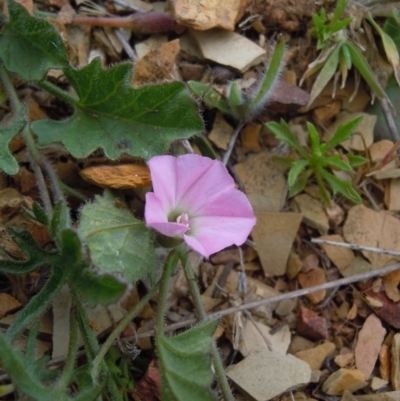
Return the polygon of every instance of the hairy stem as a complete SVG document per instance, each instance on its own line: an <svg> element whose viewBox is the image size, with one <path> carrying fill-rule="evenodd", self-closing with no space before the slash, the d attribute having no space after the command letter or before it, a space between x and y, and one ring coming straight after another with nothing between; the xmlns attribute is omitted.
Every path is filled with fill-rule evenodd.
<svg viewBox="0 0 400 401"><path fill-rule="evenodd" d="M35 84L42 89L48 92L58 98L70 104L75 105L78 103L78 99L67 92L63 90L57 86L46 80L42 80L44 81L36 81Z"/></svg>
<svg viewBox="0 0 400 401"><path fill-rule="evenodd" d="M92 370L92 377L94 381L96 381L100 372L101 364L103 361L106 354L114 342L124 329L137 315L145 306L154 295L158 288L158 283L145 295L137 305L134 306L118 324L111 333L101 347L97 355L92 362L93 369Z"/></svg>
<svg viewBox="0 0 400 401"><path fill-rule="evenodd" d="M2 63L0 63L0 78L3 84L4 89L7 95L10 102L10 104L14 112L17 113L21 110L22 106L19 100L11 79L9 74L8 72Z"/></svg>
<svg viewBox="0 0 400 401"><path fill-rule="evenodd" d="M181 251L182 264L184 265L184 269L189 288L193 301L198 319L203 320L207 320L207 314L202 301L201 296L193 270L185 254ZM219 352L214 339L212 339L211 346L211 351L213 363L215 371L223 397L225 401L234 401L234 399L225 372Z"/></svg>

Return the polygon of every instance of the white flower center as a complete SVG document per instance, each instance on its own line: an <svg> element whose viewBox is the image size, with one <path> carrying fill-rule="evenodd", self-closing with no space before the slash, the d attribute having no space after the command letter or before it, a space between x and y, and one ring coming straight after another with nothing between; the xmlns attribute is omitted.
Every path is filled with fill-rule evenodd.
<svg viewBox="0 0 400 401"><path fill-rule="evenodd" d="M189 218L187 213L182 213L182 214L178 216L176 220L177 222L178 223L183 224L189 228Z"/></svg>

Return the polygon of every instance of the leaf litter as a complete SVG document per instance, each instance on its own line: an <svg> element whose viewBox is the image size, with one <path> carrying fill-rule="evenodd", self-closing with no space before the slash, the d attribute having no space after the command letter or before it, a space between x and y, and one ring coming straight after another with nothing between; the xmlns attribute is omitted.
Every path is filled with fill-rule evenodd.
<svg viewBox="0 0 400 401"><path fill-rule="evenodd" d="M83 208L79 218L80 230L89 230L97 218L87 218L91 206L104 202L99 219L116 212L116 220L108 222L113 229L122 230L130 209L140 220L143 216L143 200L150 180L136 158L147 158L144 144L141 151L133 151L126 133L134 127L137 109L155 116L154 141L158 141L157 129L168 130L168 120L182 118L179 132L170 132L177 152L184 152L177 140L190 138L203 128L193 106L186 116L157 115L157 105L151 103L152 87L144 84L169 81L166 90L179 101L184 85L179 79L203 81L223 99L232 76L240 76L251 89L267 62L276 33L285 36L288 44L285 56L286 70L271 96L271 103L256 120L245 124L234 147L228 165L240 189L244 190L257 214L258 222L241 253L235 248L221 252L198 264L197 276L203 287L203 298L209 313L293 291L376 269L397 261L399 257L322 245L318 247L308 240L315 237L397 251L399 234L398 203L399 182L396 163L379 166L395 144L386 139L384 143L376 141L375 116L367 107L371 96L362 84L353 102L349 103L355 84L351 79L332 96L333 88L327 85L309 107L308 88L298 88L297 82L311 61L313 49L305 28L316 5L301 1L296 5L275 7L270 1L261 10L258 2L232 1L221 4L212 0L197 2L176 0L170 6L174 21L189 30L181 36L143 37L128 34L124 40L107 28L75 26L58 17L57 29L63 34L72 64L82 69L67 71L79 97L74 114L36 87L29 96L37 103L39 113L62 121L46 121L39 117L33 128L51 161L63 165L72 177L77 172L93 185L77 184L77 179L71 179L69 186L79 193L71 192L70 202L76 212L82 205L81 197L93 200ZM228 374L236 389L238 399L324 399L328 394L348 399L376 401L383 396L374 392L379 388L386 398L399 399L391 390L399 391L399 335L394 333L400 319L399 275L393 272L383 278L375 278L358 285L318 291L289 303L283 301L224 318L217 331ZM313 120L326 141L340 123L350 121L349 113L364 114L364 124L343 147L355 150L368 159L368 170L357 169L359 193L363 195L363 205L354 206L341 196L334 196L334 205L343 210L345 220L335 224L313 185L306 187L304 193L288 200L285 170L274 156L288 156L291 150L275 140L263 123L282 115L292 127L295 123L305 131L305 121ZM34 184L27 183L30 170L22 169L8 180L1 177L0 205L1 231L0 259L24 257L3 229L20 227L29 230L37 243L44 247L49 241L42 226L25 215L39 195ZM99 126L113 125L97 106L91 109L96 93L82 95L79 85L89 67L103 75L104 67L119 61L125 62L110 68L120 80L108 93L117 92L115 107L125 108L123 92L134 90L125 84L130 78L140 99L126 118L125 132L116 132L121 146L113 149ZM0 295L2 325L9 326L13 320L13 313L42 287L47 273L27 273L26 279L13 280L4 276ZM204 107L205 130L200 142L191 141L196 153L205 147L214 157L221 158L229 145L237 122L229 116ZM130 396L137 400L160 399L158 368L151 343L143 345L141 366L136 373L139 383ZM47 341L44 350L62 362L67 342L65 313L59 310L60 299L54 303L52 316L53 328L46 332L38 330ZM19 119L7 124L4 99L0 113L5 125L2 130L4 154L0 167L6 174L15 174L17 163L26 164L23 142L19 148L12 142L14 157L7 161L9 143L23 126ZM194 316L191 301L179 283L177 274L171 284L167 324L184 323ZM122 252L121 272L128 263L127 246L110 237L97 244L92 254L100 268L108 252ZM148 337L155 317L150 313L136 319L123 335L133 344ZM118 308L113 311L104 308L92 315L92 326L96 335L113 326L124 314ZM10 65L9 69L26 79L39 79L46 73L46 67L32 76L28 67ZM68 135L80 136L82 132L81 118L90 135L81 146L66 143ZM132 76L125 43L132 45L138 56ZM118 197L95 197L103 187L120 189ZM65 11L69 2L47 1L44 8ZM63 76L52 69L47 75L63 83ZM18 19L26 12L17 5L11 10ZM60 67L65 64L64 52L54 56ZM3 39L5 48L13 28L10 24ZM157 391L152 395L143 390L150 382ZM30 37L21 37L21 48L26 49ZM34 58L47 48L31 49ZM122 10L112 3L111 11L117 14ZM168 152L169 144L159 143L163 152ZM62 149L56 141L63 141L69 152ZM317 263L309 267L310 253ZM135 288L136 297L140 298L142 289ZM99 13L107 14L107 10L99 6ZM43 347L43 340L38 340L37 347ZM138 48L148 40L145 50ZM131 215L133 226L139 221ZM216 65L222 78L215 75ZM149 241L144 232L141 241ZM98 235L93 228L94 241Z"/></svg>

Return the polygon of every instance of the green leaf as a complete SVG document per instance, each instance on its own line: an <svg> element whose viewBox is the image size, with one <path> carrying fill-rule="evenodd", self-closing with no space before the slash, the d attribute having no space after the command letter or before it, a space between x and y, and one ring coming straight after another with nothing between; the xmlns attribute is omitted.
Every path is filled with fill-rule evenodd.
<svg viewBox="0 0 400 401"><path fill-rule="evenodd" d="M289 188L292 188L295 184L298 177L300 173L302 173L306 167L307 165L308 167L309 163L307 160L297 160L292 163L292 165L288 175L288 184Z"/></svg>
<svg viewBox="0 0 400 401"><path fill-rule="evenodd" d="M319 154L320 150L320 139L319 134L316 129L314 125L311 123L308 122L306 123L309 134L311 147L313 155L314 154Z"/></svg>
<svg viewBox="0 0 400 401"><path fill-rule="evenodd" d="M345 123L339 125L339 126L333 137L332 137L330 141L328 141L326 151L330 150L334 148L341 143L351 138L351 134L360 123L362 121L363 117L364 116L359 116Z"/></svg>
<svg viewBox="0 0 400 401"><path fill-rule="evenodd" d="M45 388L41 383L37 381L35 374L28 367L22 353L13 347L5 338L0 331L0 360L2 367L11 378L19 390L37 400L41 400L45 401L50 400L50 390Z"/></svg>
<svg viewBox="0 0 400 401"><path fill-rule="evenodd" d="M353 202L358 204L362 202L362 200L360 196L350 183L342 180L322 169L321 174L326 181L332 189L335 194L340 193L341 194Z"/></svg>
<svg viewBox="0 0 400 401"><path fill-rule="evenodd" d="M70 223L69 213L69 209L65 201L60 201L56 203L54 208L50 223L49 230L53 238L57 240L59 239L59 236L62 231L63 230L69 227Z"/></svg>
<svg viewBox="0 0 400 401"><path fill-rule="evenodd" d="M279 74L282 68L282 62L285 50L285 42L280 40L276 45L268 68L265 74L258 92L253 99L250 104L248 108L248 112L251 113L255 110L259 109L264 107L269 98L271 89L276 82L279 77Z"/></svg>
<svg viewBox="0 0 400 401"><path fill-rule="evenodd" d="M167 152L173 141L189 138L203 130L203 123L198 114L196 105L183 82L175 82L145 86L135 89L130 84L132 63L122 63L107 69L102 68L100 59L96 58L89 65L78 70L69 67L64 70L67 78L79 97L73 116L63 121L36 121L32 125L41 145L47 145L56 142L62 142L72 155L79 158L85 157L101 147L108 158L115 159L124 153L145 159Z"/></svg>
<svg viewBox="0 0 400 401"><path fill-rule="evenodd" d="M39 247L36 243L29 231L18 232L10 228L9 232L12 238L22 250L26 254L28 255L28 259L23 261L7 260L0 260L0 271L4 273L13 274L25 274L34 270L44 265L53 263L57 254L47 252Z"/></svg>
<svg viewBox="0 0 400 401"><path fill-rule="evenodd" d="M351 153L347 153L346 156L346 157L349 161L350 166L353 167L357 167L366 163L367 161L367 159L361 156L355 155Z"/></svg>
<svg viewBox="0 0 400 401"><path fill-rule="evenodd" d="M334 11L334 14L331 21L329 25L333 25L337 23L345 10L347 6L347 1L345 0L338 0Z"/></svg>
<svg viewBox="0 0 400 401"><path fill-rule="evenodd" d="M135 218L129 210L116 207L114 203L115 198L110 191L105 191L103 196L97 196L93 203L85 205L82 210L79 231L80 235L84 238L90 250L92 262L104 272L121 273L128 282L134 282L154 272L155 266L155 260L152 231L147 228L143 222Z"/></svg>
<svg viewBox="0 0 400 401"><path fill-rule="evenodd" d="M11 141L24 127L26 123L25 116L25 110L21 110L21 112L16 115L13 120L9 127L5 128L0 128L0 170L2 170L7 174L14 175L18 173L19 167L18 163L10 151L9 146Z"/></svg>
<svg viewBox="0 0 400 401"><path fill-rule="evenodd" d="M370 87L375 93L378 98L385 98L386 96L385 92L380 85L375 76L372 69L356 45L351 42L346 42L348 48L351 56L353 65L357 68L361 75Z"/></svg>
<svg viewBox="0 0 400 401"><path fill-rule="evenodd" d="M94 273L89 271L85 271L81 274L71 276L71 280L75 286L76 290L80 292L82 297L88 301L90 305L95 306L93 305L100 304L107 305L117 302L126 290L126 285L113 276L107 275L97 275Z"/></svg>
<svg viewBox="0 0 400 401"><path fill-rule="evenodd" d="M210 108L215 108L226 114L230 114L230 109L227 100L218 92L207 84L195 81L188 81L188 86L191 91L197 96L201 98Z"/></svg>
<svg viewBox="0 0 400 401"><path fill-rule="evenodd" d="M282 119L281 119L280 123L274 122L270 122L265 124L270 131L274 134L277 139L283 141L288 144L294 149L305 159L309 158L309 155L302 147L291 130L288 124Z"/></svg>
<svg viewBox="0 0 400 401"><path fill-rule="evenodd" d="M338 66L339 60L340 44L339 43L329 56L315 81L310 94L310 99L307 106L308 108L312 104L315 99L321 92L333 76Z"/></svg>
<svg viewBox="0 0 400 401"><path fill-rule="evenodd" d="M49 220L47 215L40 205L36 202L34 202L32 207L32 211L35 219L42 224L47 226L49 224Z"/></svg>
<svg viewBox="0 0 400 401"><path fill-rule="evenodd" d="M324 166L327 165L332 168L334 168L342 170L347 172L351 172L353 171L351 166L339 157L341 156L337 154L336 155L328 157L324 157L323 159L324 163Z"/></svg>
<svg viewBox="0 0 400 401"><path fill-rule="evenodd" d="M216 160L217 156L212 145L208 139L205 135L198 135L193 138L194 143L196 144L200 151L202 155L211 158L212 160Z"/></svg>
<svg viewBox="0 0 400 401"><path fill-rule="evenodd" d="M63 41L53 25L43 19L31 16L23 6L13 0L8 0L8 5L9 19L0 35L0 57L8 70L18 74L24 81L37 80L41 80L50 68L64 68L67 64L67 52Z"/></svg>
<svg viewBox="0 0 400 401"><path fill-rule="evenodd" d="M163 334L159 333L156 337L156 343L160 364L162 383L163 400L186 401L214 401L215 398L211 392L210 387L213 378L213 374L211 368L211 339L217 325L217 321L205 321L185 332L174 337L167 337Z"/></svg>

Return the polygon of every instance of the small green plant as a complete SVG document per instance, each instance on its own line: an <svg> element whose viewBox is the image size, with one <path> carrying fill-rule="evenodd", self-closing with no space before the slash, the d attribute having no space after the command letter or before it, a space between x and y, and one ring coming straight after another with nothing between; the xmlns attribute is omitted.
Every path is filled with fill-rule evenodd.
<svg viewBox="0 0 400 401"><path fill-rule="evenodd" d="M348 122L340 125L332 138L326 143L320 143L320 137L314 125L307 121L307 128L309 133L310 143L310 149L303 148L285 121L267 123L266 125L276 138L287 143L291 147L299 154L300 160L289 159L290 170L288 177L288 185L290 189L289 196L294 196L304 189L309 178L314 175L321 194L321 199L324 204L328 206L331 204L331 197L325 186L324 181L329 185L334 194L339 193L355 203L361 203L361 198L351 183L342 180L327 170L334 169L348 172L352 172L354 167L361 165L366 161L363 157L355 155L351 153L346 154L347 161L344 161L338 153L334 153L334 148L344 141L350 139L351 134L361 121L363 117L358 117Z"/></svg>
<svg viewBox="0 0 400 401"><path fill-rule="evenodd" d="M237 81L233 81L228 87L226 99L214 89L208 85L197 81L188 81L189 87L195 95L203 98L203 100L208 106L216 108L222 112L231 115L239 121L249 121L264 109L269 100L274 87L279 80L280 73L283 67L283 58L286 44L282 41L276 44L268 67L265 72L260 78L258 83L252 91L248 94L244 94L240 88Z"/></svg>
<svg viewBox="0 0 400 401"><path fill-rule="evenodd" d="M341 74L341 88L345 86L349 70L354 66L356 70L356 76L361 75L376 96L380 99L387 97L382 87L385 83L380 77L381 73L379 63L378 47L372 34L371 27L377 32L381 39L386 57L392 66L397 80L400 85L399 60L399 54L392 38L375 22L371 13L360 10L362 16L357 18L352 17L341 19L347 5L347 0L339 0L336 7L332 18L329 22L325 10L321 8L320 15L314 14L312 16L314 26L310 32L317 40L317 49L321 51L316 60L309 64L308 68L300 80L300 86L305 79L315 73L320 71L312 87L309 104L313 102L330 80L334 77L335 86Z"/></svg>

